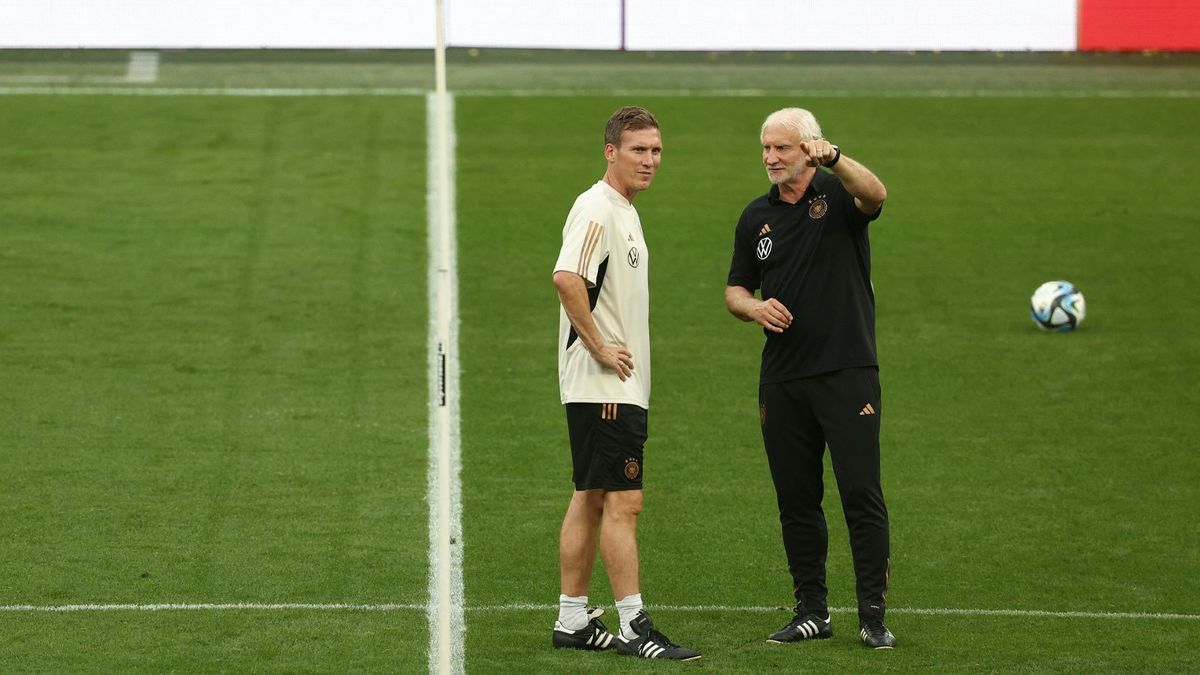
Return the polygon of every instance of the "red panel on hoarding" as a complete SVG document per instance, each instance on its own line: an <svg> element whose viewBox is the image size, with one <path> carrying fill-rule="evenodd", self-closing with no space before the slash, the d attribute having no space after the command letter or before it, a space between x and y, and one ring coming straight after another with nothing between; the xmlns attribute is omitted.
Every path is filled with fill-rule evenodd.
<svg viewBox="0 0 1200 675"><path fill-rule="evenodd" d="M1154 50L1169 51L1200 50L1200 0L1079 0L1079 32L1078 49L1083 50Z"/></svg>

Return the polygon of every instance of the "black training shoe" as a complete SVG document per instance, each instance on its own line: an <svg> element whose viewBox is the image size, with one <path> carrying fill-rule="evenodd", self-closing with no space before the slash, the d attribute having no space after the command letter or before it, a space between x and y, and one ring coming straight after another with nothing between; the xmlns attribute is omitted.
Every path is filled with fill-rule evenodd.
<svg viewBox="0 0 1200 675"><path fill-rule="evenodd" d="M830 639L833 635L830 618L819 618L816 614L804 611L797 607L797 612L793 619L783 628L779 631L771 634L767 639L768 643L780 644L811 640Z"/></svg>
<svg viewBox="0 0 1200 675"><path fill-rule="evenodd" d="M568 648L597 651L615 648L615 637L598 618L604 613L602 608L587 608L589 623L579 630L571 631L563 627L561 623L556 620L552 636L552 643L555 648Z"/></svg>
<svg viewBox="0 0 1200 675"><path fill-rule="evenodd" d="M860 613L860 636L865 645L874 649L890 649L896 646L896 637L884 626L882 609L873 606L871 611Z"/></svg>
<svg viewBox="0 0 1200 675"><path fill-rule="evenodd" d="M687 661L701 659L701 653L675 644L654 627L647 612L643 608L629 624L636 637L628 640L622 635L617 636L616 647L618 654L648 658L656 658Z"/></svg>

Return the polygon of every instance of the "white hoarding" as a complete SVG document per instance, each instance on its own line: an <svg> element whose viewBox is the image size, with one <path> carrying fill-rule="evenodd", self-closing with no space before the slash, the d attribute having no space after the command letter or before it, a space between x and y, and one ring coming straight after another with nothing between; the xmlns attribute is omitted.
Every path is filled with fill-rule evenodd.
<svg viewBox="0 0 1200 675"><path fill-rule="evenodd" d="M620 0L500 0L492 2L484 0L446 0L447 41L450 45L472 47L529 47L575 49L616 49L620 47L621 15Z"/></svg>
<svg viewBox="0 0 1200 675"><path fill-rule="evenodd" d="M821 3L810 0L445 0L448 42L453 46L665 50L1069 50L1076 45L1077 0L848 0ZM430 48L435 43L435 0L0 0L0 47L295 48Z"/></svg>
<svg viewBox="0 0 1200 675"><path fill-rule="evenodd" d="M882 50L1074 50L1076 42L1076 0L839 0L835 2L807 0L627 0L627 49L698 50Z"/></svg>
<svg viewBox="0 0 1200 675"><path fill-rule="evenodd" d="M435 13L433 1L413 0L0 0L0 47L141 47L174 48L200 47L223 48L367 48L432 47L435 42Z"/></svg>

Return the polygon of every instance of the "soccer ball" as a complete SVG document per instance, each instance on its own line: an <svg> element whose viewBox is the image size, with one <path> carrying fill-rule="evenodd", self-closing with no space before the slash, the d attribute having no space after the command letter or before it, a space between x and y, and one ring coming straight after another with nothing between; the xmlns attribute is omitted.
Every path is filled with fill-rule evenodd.
<svg viewBox="0 0 1200 675"><path fill-rule="evenodd" d="M1046 331L1064 332L1074 330L1085 318L1086 306L1083 294L1069 282L1060 280L1047 282L1038 287L1031 298L1031 317L1037 326Z"/></svg>

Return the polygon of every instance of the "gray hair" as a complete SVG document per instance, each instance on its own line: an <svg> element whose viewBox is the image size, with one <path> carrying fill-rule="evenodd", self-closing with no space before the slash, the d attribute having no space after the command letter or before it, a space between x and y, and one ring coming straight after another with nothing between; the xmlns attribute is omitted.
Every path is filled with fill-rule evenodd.
<svg viewBox="0 0 1200 675"><path fill-rule="evenodd" d="M821 129L814 115L806 109L792 107L781 109L770 114L763 123L760 133L760 141L762 136L770 126L782 126L796 135L800 141L814 140L823 138Z"/></svg>

